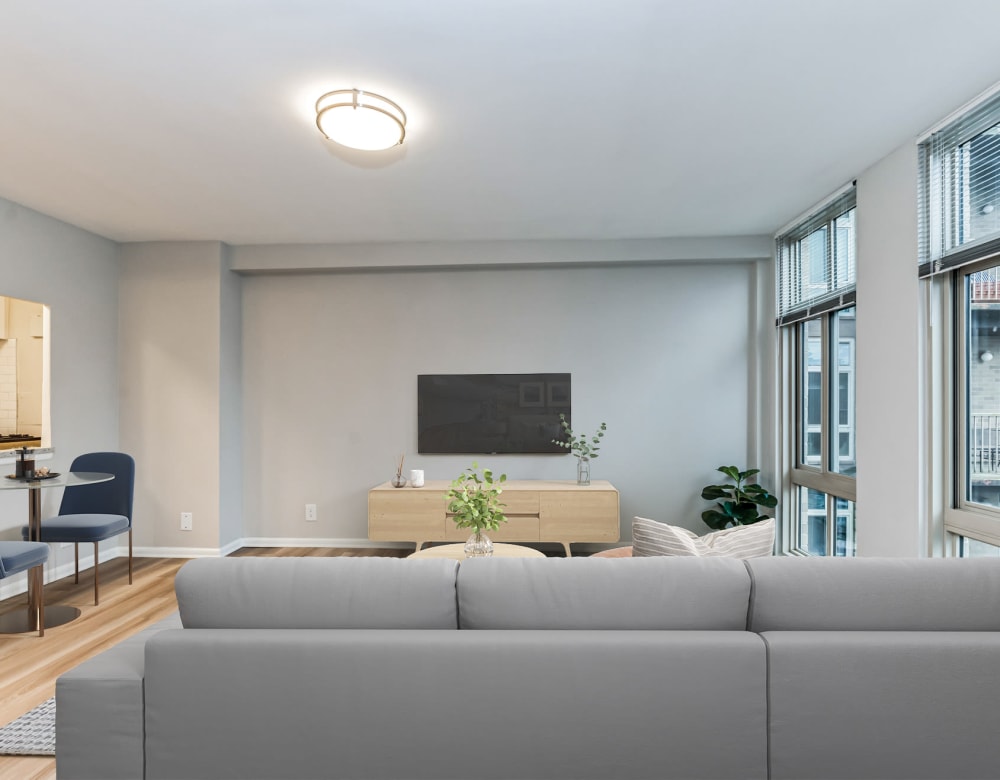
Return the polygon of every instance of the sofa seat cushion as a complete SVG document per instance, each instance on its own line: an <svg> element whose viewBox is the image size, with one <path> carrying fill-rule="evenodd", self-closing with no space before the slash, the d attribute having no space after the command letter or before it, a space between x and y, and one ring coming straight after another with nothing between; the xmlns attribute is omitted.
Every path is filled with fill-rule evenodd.
<svg viewBox="0 0 1000 780"><path fill-rule="evenodd" d="M775 535L775 522L772 518L748 525L742 525L713 532L700 536L687 529L636 516L632 526L633 546L632 557L665 556L727 557L744 559L772 555Z"/></svg>
<svg viewBox="0 0 1000 780"><path fill-rule="evenodd" d="M176 575L175 587L181 619L185 628L403 628L457 629L456 592L457 561L442 559L404 559L384 557L268 558L240 558L198 559L187 562Z"/></svg>
<svg viewBox="0 0 1000 780"><path fill-rule="evenodd" d="M745 630L750 590L750 580L743 562L729 559L666 558L614 559L588 557L584 558L505 558L471 559L462 562L458 575L459 617L461 629L500 629Z"/></svg>

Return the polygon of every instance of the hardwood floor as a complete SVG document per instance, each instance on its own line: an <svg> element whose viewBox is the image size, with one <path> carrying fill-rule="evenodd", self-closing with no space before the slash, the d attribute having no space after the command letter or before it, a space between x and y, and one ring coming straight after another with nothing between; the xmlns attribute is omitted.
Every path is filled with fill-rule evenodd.
<svg viewBox="0 0 1000 780"><path fill-rule="evenodd" d="M81 616L66 625L46 630L45 637L36 634L0 635L0 724L5 724L54 695L56 678L83 661L177 610L173 587L174 576L186 559L135 558L134 563L134 585L128 585L127 559L119 558L100 565L101 604L94 607L92 570L81 572L81 582L76 586L72 576L45 585L45 603L71 605L81 608ZM382 556L405 557L410 549L378 549L304 548L242 548L231 557L263 556L270 557ZM52 780L56 776L54 758L0 756L0 780ZM0 602L0 614L22 607L27 603L24 595Z"/></svg>

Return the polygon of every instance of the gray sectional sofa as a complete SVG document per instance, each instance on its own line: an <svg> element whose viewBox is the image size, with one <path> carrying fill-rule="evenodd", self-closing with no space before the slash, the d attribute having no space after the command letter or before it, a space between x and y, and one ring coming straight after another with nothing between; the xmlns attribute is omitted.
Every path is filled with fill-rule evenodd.
<svg viewBox="0 0 1000 780"><path fill-rule="evenodd" d="M181 568L176 585L180 614L80 665L57 682L57 773L59 778L462 778L779 778L783 779L1000 778L1000 561L764 558L745 561L695 558L418 560L381 558L197 559Z"/></svg>

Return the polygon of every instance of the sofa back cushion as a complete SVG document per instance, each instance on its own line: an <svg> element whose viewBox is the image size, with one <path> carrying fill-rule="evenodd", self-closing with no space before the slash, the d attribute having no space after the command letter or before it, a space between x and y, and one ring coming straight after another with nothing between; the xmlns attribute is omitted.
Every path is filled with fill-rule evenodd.
<svg viewBox="0 0 1000 780"><path fill-rule="evenodd" d="M810 630L909 631L1000 631L1000 559L803 558L780 557L745 560L753 581L749 626L751 631Z"/></svg>
<svg viewBox="0 0 1000 780"><path fill-rule="evenodd" d="M534 629L745 630L750 586L749 577L742 561L720 558L621 558L493 558L463 560L458 574L459 622L461 629Z"/></svg>
<svg viewBox="0 0 1000 780"><path fill-rule="evenodd" d="M185 628L267 628L284 629L327 628L416 628L457 629L456 561L441 559L412 560L376 557L333 557L329 558L238 558L196 559L185 564L177 574L175 586L181 619Z"/></svg>

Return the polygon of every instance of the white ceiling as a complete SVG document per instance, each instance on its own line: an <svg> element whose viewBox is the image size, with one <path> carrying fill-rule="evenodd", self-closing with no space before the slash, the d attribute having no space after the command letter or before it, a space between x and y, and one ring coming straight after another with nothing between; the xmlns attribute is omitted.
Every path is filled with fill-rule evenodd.
<svg viewBox="0 0 1000 780"><path fill-rule="evenodd" d="M989 0L625 0L0 0L0 196L119 241L220 240L234 244L505 239L581 239L768 234L1000 79L1000 2ZM405 145L386 153L351 153L324 140L314 125L313 103L324 91L354 86L387 95L403 105L410 118Z"/></svg>

